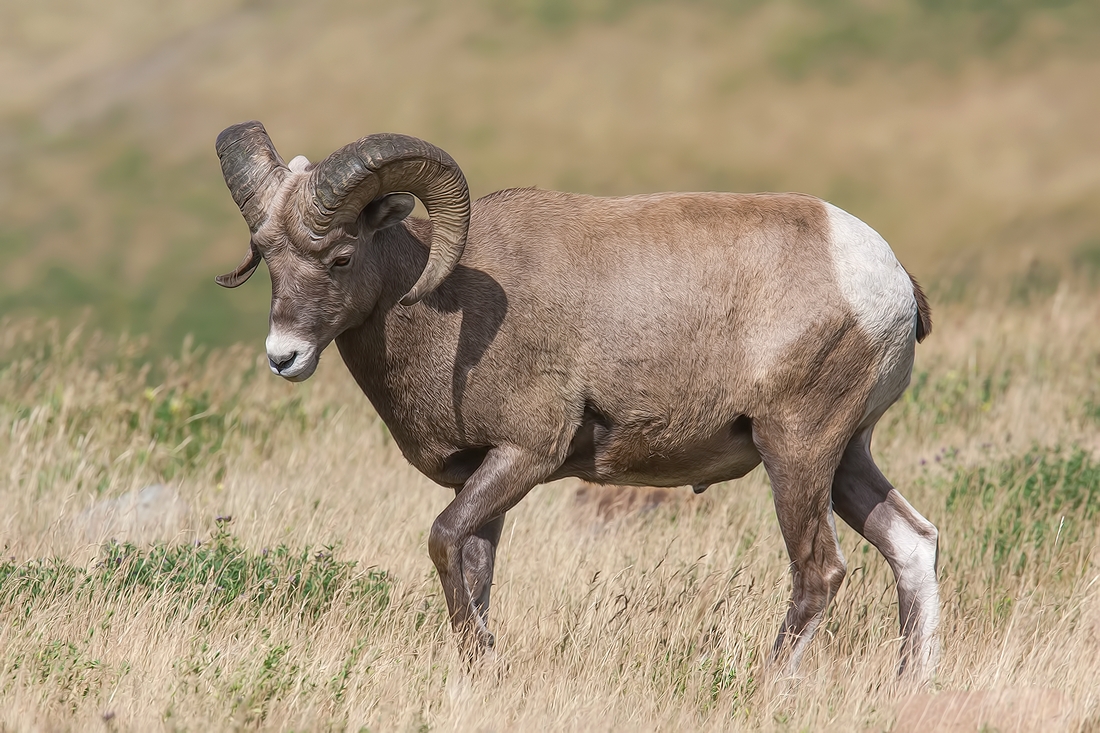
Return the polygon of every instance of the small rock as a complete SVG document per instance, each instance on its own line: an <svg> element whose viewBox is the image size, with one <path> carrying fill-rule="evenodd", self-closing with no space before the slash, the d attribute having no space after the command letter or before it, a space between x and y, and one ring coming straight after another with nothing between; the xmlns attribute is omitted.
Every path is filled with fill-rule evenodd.
<svg viewBox="0 0 1100 733"><path fill-rule="evenodd" d="M75 518L77 527L87 541L98 543L110 538L138 542L144 542L171 537L181 529L188 511L188 506L173 488L161 484L154 484L113 499L104 499L94 504Z"/></svg>

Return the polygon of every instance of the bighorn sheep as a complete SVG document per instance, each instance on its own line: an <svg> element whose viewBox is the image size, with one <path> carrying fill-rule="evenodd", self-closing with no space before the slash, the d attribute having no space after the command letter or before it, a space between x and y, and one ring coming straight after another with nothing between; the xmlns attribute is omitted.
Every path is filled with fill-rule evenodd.
<svg viewBox="0 0 1100 733"><path fill-rule="evenodd" d="M527 189L501 190L471 204L464 176L450 155L423 140L396 134L371 134L313 165L301 156L284 165L260 122L227 127L216 140L224 178L251 231L250 251L236 270L216 280L228 288L244 283L264 258L269 266L273 288L267 351L272 371L293 382L312 376L322 350L334 339L344 361L412 466L457 494L431 527L428 551L439 573L453 626L471 654L493 643L486 624L496 548L506 512L539 483L572 476L599 483L697 487L741 477L762 461L770 477L778 519L791 561L793 595L773 650L795 668L847 572L832 519L834 511L883 553L897 578L903 669L929 673L938 652L937 528L910 506L877 468L870 453L871 430L910 381L915 346L932 328L925 296L879 235L856 217L818 199L797 194L668 193L609 198ZM408 219L416 196L425 205L430 220Z"/></svg>

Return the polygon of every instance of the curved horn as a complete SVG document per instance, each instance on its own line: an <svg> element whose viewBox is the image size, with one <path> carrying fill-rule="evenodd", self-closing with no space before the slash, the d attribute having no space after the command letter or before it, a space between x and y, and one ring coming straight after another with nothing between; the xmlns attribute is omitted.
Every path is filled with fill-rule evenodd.
<svg viewBox="0 0 1100 733"><path fill-rule="evenodd" d="M250 242L249 251L235 270L229 273L215 277L216 283L227 288L235 288L247 281L257 268L262 258L255 246Z"/></svg>
<svg viewBox="0 0 1100 733"><path fill-rule="evenodd" d="M370 201L388 193L409 192L422 201L433 224L429 257L424 270L412 288L401 299L401 304L410 305L417 302L440 285L456 266L465 246L470 217L469 191L464 177L456 162L443 150L422 140L405 135L385 133L369 136L338 150L316 166L312 172L301 203L304 220L316 234L323 235L336 225L351 225Z"/></svg>
<svg viewBox="0 0 1100 733"><path fill-rule="evenodd" d="M287 173L288 169L276 151L262 124L256 120L227 127L217 137L216 148L225 181L251 232L255 233L266 219L271 196Z"/></svg>

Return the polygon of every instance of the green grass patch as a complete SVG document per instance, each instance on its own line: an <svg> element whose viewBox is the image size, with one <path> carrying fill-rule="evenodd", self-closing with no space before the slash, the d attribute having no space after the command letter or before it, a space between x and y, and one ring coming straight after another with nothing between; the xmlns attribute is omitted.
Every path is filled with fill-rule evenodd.
<svg viewBox="0 0 1100 733"><path fill-rule="evenodd" d="M1009 298L1011 302L1027 305L1049 298L1056 290L1062 278L1062 274L1059 268L1051 263L1034 260L1026 270L1013 276L1009 288Z"/></svg>
<svg viewBox="0 0 1100 733"><path fill-rule="evenodd" d="M871 4L857 0L803 0L797 3L802 22L778 41L772 62L781 73L794 78L823 73L840 79L853 76L870 61L899 66L916 62L931 64L945 71L954 71L972 58L996 58L1020 51L1033 58L1042 56L1058 46L1088 43L1100 29L1100 17L1095 4L1084 0L900 0ZM1034 32L1037 27L1045 27L1045 33Z"/></svg>
<svg viewBox="0 0 1100 733"><path fill-rule="evenodd" d="M928 369L914 373L910 387L901 400L908 409L921 413L931 412L935 425L953 425L975 416L989 412L997 401L1005 394L1011 382L1011 371L1007 369L989 373L970 373L951 370L935 376Z"/></svg>
<svg viewBox="0 0 1100 733"><path fill-rule="evenodd" d="M133 670L133 658L112 650L129 619L142 615L155 618L162 633L178 634L180 624L194 624L188 648L173 660L168 704L161 714L166 722L177 718L176 701L197 695L238 727L254 726L266 720L273 703L294 695L323 695L337 704L344 700L355 676L368 672L375 656L370 647L384 618L409 616L410 608L394 597L394 580L388 572L339 558L338 546L292 548L285 545L255 550L244 547L222 520L207 540L191 544L156 544L145 548L126 543L103 544L95 561L86 568L58 558L0 563L0 613L14 642L10 651L0 655L0 695L16 684L73 713L89 699L105 700ZM304 669L300 661L326 640L317 638L314 629L333 625L348 629L349 643L338 656L339 666L321 671ZM236 655L226 655L225 639L241 633L242 623L256 636L251 647ZM446 610L441 605L430 609L436 627L443 622ZM342 729L338 717L322 728Z"/></svg>
<svg viewBox="0 0 1100 733"><path fill-rule="evenodd" d="M56 323L44 328L44 336L31 337L29 330L14 338L0 361L0 421L33 442L49 441L59 436L74 450L37 467L39 489L79 474L75 489L101 492L111 478L130 468L164 481L201 473L218 482L224 477L228 460L246 441L267 452L273 434L289 430L303 433L328 417L333 408L327 406L315 414L307 414L302 392L273 400L258 398L251 388L257 375L266 376L248 356L236 363L243 368L239 379L203 381L210 368L208 359L225 355L193 348L187 339L177 360L151 361L148 341L142 338L109 339L98 333L85 336L79 329L64 335ZM88 389L66 383L66 370L73 366L94 372L102 382L101 389ZM108 452L91 450L85 440L92 435L109 439L113 446ZM34 482L30 474L19 474L20 480Z"/></svg>
<svg viewBox="0 0 1100 733"><path fill-rule="evenodd" d="M1091 284L1100 283L1100 237L1094 237L1083 242L1078 246L1073 255L1072 262L1077 272Z"/></svg>
<svg viewBox="0 0 1100 733"><path fill-rule="evenodd" d="M1096 521L1100 513L1100 463L1082 448L1046 449L1034 447L1025 454L988 466L956 468L947 481L946 513L950 520L953 545L960 548L960 557L953 558L953 564L963 563L977 567L993 567L995 574L1018 574L1044 566L1055 554L1058 548L1084 540L1096 531Z"/></svg>
<svg viewBox="0 0 1100 733"><path fill-rule="evenodd" d="M180 545L158 544L145 548L128 543L103 544L98 559L89 570L55 558L18 563L0 562L0 615L17 624L24 623L43 607L84 601L114 603L121 601L156 599L167 601L168 619L199 610L200 626L208 627L228 612L258 615L261 609L311 622L338 603L374 619L389 607L393 581L387 572L375 569L360 570L356 562L337 559L335 546L294 550L284 545L258 551L248 550L222 525L206 541Z"/></svg>
<svg viewBox="0 0 1100 733"><path fill-rule="evenodd" d="M86 640L78 643L47 637L36 650L16 654L0 662L1 679L6 686L6 678L26 674L33 683L47 688L46 696L55 700L70 712L75 712L82 701L87 698L97 698L116 687L120 680L132 670L128 662L109 663L88 651Z"/></svg>

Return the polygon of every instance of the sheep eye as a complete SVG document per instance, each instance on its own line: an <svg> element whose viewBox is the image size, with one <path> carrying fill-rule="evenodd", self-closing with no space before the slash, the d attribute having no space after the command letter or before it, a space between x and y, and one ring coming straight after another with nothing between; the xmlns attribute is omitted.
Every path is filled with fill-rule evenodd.
<svg viewBox="0 0 1100 733"><path fill-rule="evenodd" d="M336 257L332 262L332 267L345 267L350 263L351 257L347 255L343 256Z"/></svg>

